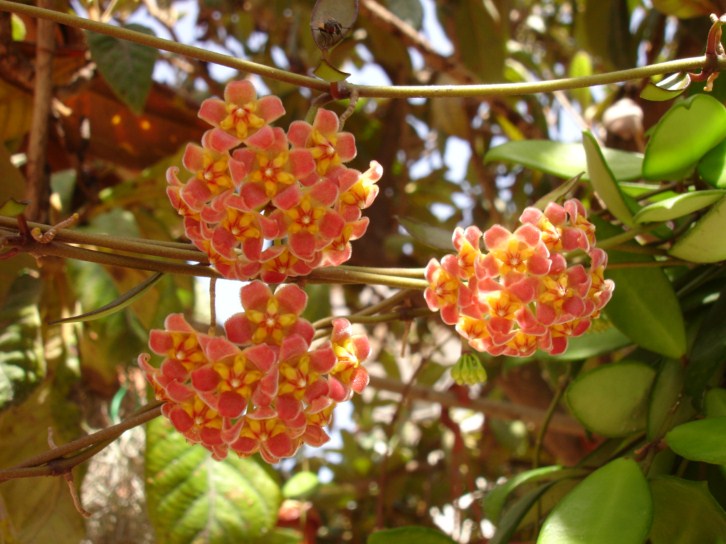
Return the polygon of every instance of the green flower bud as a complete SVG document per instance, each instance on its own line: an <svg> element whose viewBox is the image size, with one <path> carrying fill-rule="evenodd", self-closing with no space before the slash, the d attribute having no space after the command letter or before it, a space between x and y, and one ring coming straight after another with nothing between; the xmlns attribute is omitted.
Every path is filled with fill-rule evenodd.
<svg viewBox="0 0 726 544"><path fill-rule="evenodd" d="M455 382L460 385L472 385L486 382L487 378L487 373L481 361L478 356L472 353L464 353L451 369L451 375Z"/></svg>

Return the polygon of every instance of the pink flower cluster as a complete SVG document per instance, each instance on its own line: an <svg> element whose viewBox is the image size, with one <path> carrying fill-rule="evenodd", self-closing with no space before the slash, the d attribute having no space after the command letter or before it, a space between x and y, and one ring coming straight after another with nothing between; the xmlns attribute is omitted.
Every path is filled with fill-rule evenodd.
<svg viewBox="0 0 726 544"><path fill-rule="evenodd" d="M429 286L424 293L430 310L439 310L444 323L453 325L474 349L496 355L526 357L541 349L551 354L560 354L566 350L568 337L582 335L610 299L614 286L612 281L603 278L608 256L603 250L595 247L595 227L587 219L586 211L580 201L573 199L561 205L550 203L544 212L532 207L525 209L520 218L521 226L512 232L497 224L483 233L475 226L455 230L452 242L458 253L446 255L441 261L431 260L425 270ZM582 264L568 264L569 252L585 253L590 258L589 269ZM482 237L487 251L481 252L480 243Z"/></svg>
<svg viewBox="0 0 726 544"><path fill-rule="evenodd" d="M153 352L164 357L159 369L149 365L149 354L139 355L139 362L154 390L157 399L163 401L162 412L191 443L198 443L210 450L216 459L224 459L230 449L243 457L259 452L266 461L273 463L293 455L302 444L320 446L329 439L324 429L330 422L335 404L350 399L353 392L361 392L368 382L368 374L361 364L371 349L366 335L351 335L351 324L344 318L335 319L331 340L311 349L313 326L299 315L307 304L307 294L295 285L282 285L274 293L262 282L254 281L241 288L241 300L244 311L229 318L225 324L225 336L213 336L196 332L179 313L167 316L164 330L152 330L149 345Z"/></svg>
<svg viewBox="0 0 726 544"><path fill-rule="evenodd" d="M224 101L213 97L203 102L198 115L214 127L204 134L200 145L188 144L183 159L184 167L193 174L185 183L179 179L177 167L167 171L168 195L173 206L184 219L185 233L195 245L209 256L210 262L224 277L236 279L260 278L271 283L281 283L286 277L306 275L315 267L340 265L351 257L350 241L360 238L367 230L368 220L361 211L371 205L378 192L377 182L382 174L382 167L374 160L365 173L342 166L356 156L354 135L339 130L340 124L336 113L319 108L312 124L295 120L286 132L269 124L286 113L278 96L258 98L250 81L235 81L226 86Z"/></svg>

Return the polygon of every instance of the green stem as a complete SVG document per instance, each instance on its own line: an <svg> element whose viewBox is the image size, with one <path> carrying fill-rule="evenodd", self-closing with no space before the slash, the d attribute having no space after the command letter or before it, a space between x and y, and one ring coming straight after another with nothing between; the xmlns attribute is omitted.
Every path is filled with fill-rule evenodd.
<svg viewBox="0 0 726 544"><path fill-rule="evenodd" d="M383 285L395 288L425 290L429 285L425 279L416 279L380 273L359 272L357 268L351 267L336 267L334 268L322 268L314 270L310 275L306 277L306 281L329 283L334 283L347 284L354 283Z"/></svg>
<svg viewBox="0 0 726 544"><path fill-rule="evenodd" d="M401 277L407 277L420 279L425 277L425 268L390 268L372 267L341 265L336 268L343 270L351 270L360 272L364 272L372 274L378 274L393 275Z"/></svg>
<svg viewBox="0 0 726 544"><path fill-rule="evenodd" d="M385 98L515 96L575 89L642 79L653 76L677 72L690 71L712 67L714 60L701 56L653 64L648 66L581 77L556 79L548 81L504 84L462 85L356 86L359 96ZM329 90L329 84L324 81L187 45L72 15L5 0L0 0L0 11L6 11L54 21L58 23L99 33L203 61L225 66L284 82L325 92ZM726 58L718 58L716 69L726 69Z"/></svg>

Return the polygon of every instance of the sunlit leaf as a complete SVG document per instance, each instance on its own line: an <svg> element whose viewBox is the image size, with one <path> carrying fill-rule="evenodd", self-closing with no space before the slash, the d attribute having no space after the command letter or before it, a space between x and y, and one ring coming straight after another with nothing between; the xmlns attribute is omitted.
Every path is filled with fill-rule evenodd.
<svg viewBox="0 0 726 544"><path fill-rule="evenodd" d="M550 202L557 202L565 199L568 194L573 191L579 182L584 172L562 183L557 187L539 199L534 203L533 207L544 210Z"/></svg>
<svg viewBox="0 0 726 544"><path fill-rule="evenodd" d="M726 192L721 190L702 190L683 194L653 203L641 209L635 216L635 221L638 223L665 221L676 219L700 210L713 204L722 198Z"/></svg>
<svg viewBox="0 0 726 544"><path fill-rule="evenodd" d="M330 83L344 81L351 75L340 70L331 64L326 59L322 59L314 71L314 75Z"/></svg>
<svg viewBox="0 0 726 544"><path fill-rule="evenodd" d="M569 72L568 76L574 78L591 76L593 72L592 56L585 51L580 50L575 53L570 62ZM584 88L580 89L574 89L570 91L574 99L580 103L582 111L586 110L592 102L592 96L590 88Z"/></svg>
<svg viewBox="0 0 726 544"><path fill-rule="evenodd" d="M418 526L408 526L374 532L367 538L367 544L454 544L453 540L439 531L430 528Z"/></svg>
<svg viewBox="0 0 726 544"><path fill-rule="evenodd" d="M652 502L647 482L637 463L630 459L619 458L595 471L576 487L554 508L545 521L537 541L538 544L623 544L642 544L649 532L652 518Z"/></svg>
<svg viewBox="0 0 726 544"><path fill-rule="evenodd" d="M21 18L17 14L13 13L11 15L11 33L13 41L24 41L27 31L25 24Z"/></svg>
<svg viewBox="0 0 726 544"><path fill-rule="evenodd" d="M316 473L308 471L301 471L290 478L282 487L282 496L288 499L304 499L312 495L320 486L320 481Z"/></svg>
<svg viewBox="0 0 726 544"><path fill-rule="evenodd" d="M556 142L547 140L526 140L528 141L509 142L493 148L485 154L485 162L502 161L518 164L563 178L568 179L587 172L587 161L585 150L581 144ZM643 157L639 154L606 148L601 148L604 158L617 181L639 179L641 175ZM586 173L582 179L588 179Z"/></svg>
<svg viewBox="0 0 726 544"><path fill-rule="evenodd" d="M718 6L708 0L652 0L653 7L663 13L680 18L692 18L702 16L706 16L712 13L720 13Z"/></svg>
<svg viewBox="0 0 726 544"><path fill-rule="evenodd" d="M583 132L583 143L587 160L587 172L593 188L605 205L609 212L625 225L630 226L634 224L632 213L623 195L613 174L604 157L599 145L590 132Z"/></svg>
<svg viewBox="0 0 726 544"><path fill-rule="evenodd" d="M511 542L511 538L526 515L539 500L552 488L558 483L556 482L549 482L531 491L515 502L503 515L495 533L489 544L507 544Z"/></svg>
<svg viewBox="0 0 726 544"><path fill-rule="evenodd" d="M656 83L648 82L647 86L640 92L640 97L646 100L653 101L665 101L673 99L681 95L688 87L691 81L690 76L686 73L676 73Z"/></svg>
<svg viewBox="0 0 726 544"><path fill-rule="evenodd" d="M669 447L677 454L689 460L722 465L726 465L726 416L720 416L690 422L679 425L666 434L665 440Z"/></svg>
<svg viewBox="0 0 726 544"><path fill-rule="evenodd" d="M42 292L42 280L24 273L13 282L6 300L0 309L0 411L23 401L40 383L45 376L46 370L41 334L40 314L38 306Z"/></svg>
<svg viewBox="0 0 726 544"><path fill-rule="evenodd" d="M453 252L452 233L445 229L428 224L413 218L399 217L398 221L416 241L430 248Z"/></svg>
<svg viewBox="0 0 726 544"><path fill-rule="evenodd" d="M713 97L703 94L696 94L690 98L674 105L660 120L653 130L645 152L643 163L643 176L649 180L672 179L679 179L709 151L726 138L726 107Z"/></svg>
<svg viewBox="0 0 726 544"><path fill-rule="evenodd" d="M14 217L22 214L25 210L28 205L28 202L15 200L16 199L12 198L0 205L0 215L5 216Z"/></svg>
<svg viewBox="0 0 726 544"><path fill-rule="evenodd" d="M276 523L281 491L265 469L253 459L240 459L234 454L223 461L213 461L210 453L199 445L191 445L163 419L157 419L148 425L146 457L146 486L149 516L156 530L157 543L196 543L202 534L203 541L211 544L241 542L251 542L271 531Z"/></svg>
<svg viewBox="0 0 726 544"><path fill-rule="evenodd" d="M677 258L698 263L711 263L726 260L726 239L723 235L726 230L726 197L719 199L707 213L694 224L692 228L679 238L669 251L671 255Z"/></svg>
<svg viewBox="0 0 726 544"><path fill-rule="evenodd" d="M653 500L653 523L648 541L654 544L687 544L713 542L726 542L726 513L710 493L706 482L694 482L668 476L660 476L649 481Z"/></svg>
<svg viewBox="0 0 726 544"><path fill-rule="evenodd" d="M628 361L604 366L582 373L571 383L566 392L566 399L574 416L590 431L608 437L624 436L641 430L645 427L649 393L655 376L655 371L650 367L641 363Z"/></svg>
<svg viewBox="0 0 726 544"><path fill-rule="evenodd" d="M159 53L156 49L106 35L86 32L90 53L100 72L118 97L135 113L139 114L144 110L144 106L152 84L152 72ZM153 30L138 24L127 24L125 28L146 34L154 35Z"/></svg>

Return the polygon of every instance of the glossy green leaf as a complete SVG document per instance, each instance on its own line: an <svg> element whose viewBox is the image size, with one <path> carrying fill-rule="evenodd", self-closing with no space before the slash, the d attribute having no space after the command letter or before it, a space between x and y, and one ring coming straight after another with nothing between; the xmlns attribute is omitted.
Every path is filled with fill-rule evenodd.
<svg viewBox="0 0 726 544"><path fill-rule="evenodd" d="M648 484L637 463L630 459L618 458L594 472L569 493L553 510L545 520L537 544L642 544L649 532L652 518L652 502Z"/></svg>
<svg viewBox="0 0 726 544"><path fill-rule="evenodd" d="M653 203L641 209L635 216L635 222L640 223L667 221L679 218L712 205L722 198L726 192L721 190L702 190L683 194Z"/></svg>
<svg viewBox="0 0 726 544"><path fill-rule="evenodd" d="M726 465L726 415L685 423L674 428L665 437L666 443L677 454L689 460L705 462L715 464Z"/></svg>
<svg viewBox="0 0 726 544"><path fill-rule="evenodd" d="M625 436L641 430L645 427L649 393L655 377L655 371L647 365L636 362L621 362L616 364L605 365L580 374L568 387L565 396L573 415L590 431L603 436L612 437Z"/></svg>
<svg viewBox="0 0 726 544"><path fill-rule="evenodd" d="M367 544L454 544L453 540L439 531L430 528L419 526L409 526L392 529L388 529L372 533L367 540Z"/></svg>
<svg viewBox="0 0 726 544"><path fill-rule="evenodd" d="M640 97L646 100L653 101L665 101L673 99L681 95L687 89L691 82L690 76L686 73L676 73L656 83L650 81L644 89L640 92Z"/></svg>
<svg viewBox="0 0 726 544"><path fill-rule="evenodd" d="M416 241L434 249L442 250L448 252L453 252L452 232L440 227L433 226L417 219L404 217L399 217L398 221Z"/></svg>
<svg viewBox="0 0 726 544"><path fill-rule="evenodd" d="M113 37L86 31L87 40L92 57L102 75L116 95L135 113L139 114L143 112L147 97L151 89L152 81L152 74L158 54L156 49ZM146 34L153 35L153 30L138 24L127 24L125 28Z"/></svg>
<svg viewBox="0 0 726 544"><path fill-rule="evenodd" d="M708 152L726 138L726 108L717 100L705 94L698 94L673 106L660 120L654 128L650 139L647 144L643 162L643 175L647 180L679 179Z"/></svg>
<svg viewBox="0 0 726 544"><path fill-rule="evenodd" d="M649 537L651 544L685 544L726 542L726 514L708 490L708 485L704 482L694 482L668 476L661 476L651 480L650 485L653 501L653 522Z"/></svg>
<svg viewBox="0 0 726 544"><path fill-rule="evenodd" d="M692 262L703 263L711 263L726 260L726 237L722 235L726 230L726 197L719 199L707 213L694 224L692 228L680 237L668 252L677 258Z"/></svg>
<svg viewBox="0 0 726 544"><path fill-rule="evenodd" d="M130 290L117 297L115 300L96 309L82 314L50 322L49 325L53 325L71 322L84 322L107 317L122 310L138 300L165 275L162 273L155 273L146 280Z"/></svg>
<svg viewBox="0 0 726 544"><path fill-rule="evenodd" d="M319 478L314 472L306 471L301 471L290 478L284 485L282 489L282 496L289 499L303 499L309 497L319 488L320 484Z"/></svg>
<svg viewBox="0 0 726 544"><path fill-rule="evenodd" d="M38 305L41 297L43 281L28 274L22 274L12 283L6 300L0 309L0 411L21 402L37 387L45 376L46 370L41 333L40 315Z"/></svg>
<svg viewBox="0 0 726 544"><path fill-rule="evenodd" d="M146 488L149 516L156 530L158 544L184 544L202 540L208 544L250 542L269 533L274 527L280 502L280 491L276 483L259 463L251 459L241 459L233 454L223 461L215 461L209 452L199 445L191 445L163 419L157 419L148 425L146 459Z"/></svg>
<svg viewBox="0 0 726 544"><path fill-rule="evenodd" d="M580 144L555 142L547 140L525 140L527 141L508 142L489 150L485 156L485 162L500 161L523 165L529 168L551 174L563 178L568 179L587 171L587 159L584 147ZM618 181L639 179L641 175L643 156L638 154L606 148L601 148L603 155L614 176ZM583 179L588 179L586 173Z"/></svg>
<svg viewBox="0 0 726 544"><path fill-rule="evenodd" d="M625 225L630 226L634 224L633 217L615 178L603 155L599 145L590 132L583 132L583 141L587 162L587 172L593 188L610 212Z"/></svg>
<svg viewBox="0 0 726 544"><path fill-rule="evenodd" d="M498 485L484 497L484 509L489 519L496 524L499 520L507 500L513 492L524 485L531 484L545 480L557 480L570 475L576 474L577 471L569 470L557 465L529 470L515 475L502 484Z"/></svg>
<svg viewBox="0 0 726 544"><path fill-rule="evenodd" d="M508 544L522 521L527 514L532 508L557 482L549 482L531 491L518 500L506 511L497 527L497 529L489 544Z"/></svg>
<svg viewBox="0 0 726 544"><path fill-rule="evenodd" d="M24 41L27 31L26 27L24 22L20 16L12 12L11 17L11 35L13 41Z"/></svg>
<svg viewBox="0 0 726 544"><path fill-rule="evenodd" d="M707 417L717 417L726 416L726 389L722 388L714 388L707 392L704 400L705 412Z"/></svg>
<svg viewBox="0 0 726 544"><path fill-rule="evenodd" d="M685 391L694 401L699 408L702 404L704 392L712 382L714 375L721 367L726 355L726 338L723 327L723 317L726 313L726 289L721 289L718 299L706 311L689 355L689 363L686 369L685 386Z"/></svg>
<svg viewBox="0 0 726 544"><path fill-rule="evenodd" d="M723 141L707 153L698 164L697 169L699 175L707 182L713 186L722 189L726 188L726 138Z"/></svg>
<svg viewBox="0 0 726 544"><path fill-rule="evenodd" d="M605 308L605 314L613 324L636 343L649 350L678 360L687 350L685 326L682 312L672 284L662 269L653 267L633 267L620 269L606 269L606 276L615 282L615 288L612 299ZM609 250L609 263L634 262L653 262L653 256ZM592 221L597 225L598 238L602 240L618 234L623 231L593 216Z"/></svg>
<svg viewBox="0 0 726 544"><path fill-rule="evenodd" d="M3 203L0 207L0 215L8 217L15 217L21 215L25 210L28 205L27 202L15 200L16 199L12 198Z"/></svg>
<svg viewBox="0 0 726 544"><path fill-rule="evenodd" d="M682 397L685 378L685 369L679 362L672 359L667 359L662 362L657 375L650 398L647 426L647 436L649 440L653 440L675 426L689 419L694 414L694 410L690 402Z"/></svg>

